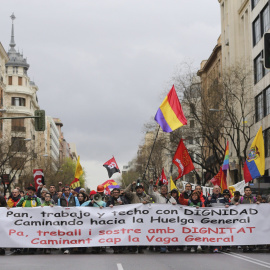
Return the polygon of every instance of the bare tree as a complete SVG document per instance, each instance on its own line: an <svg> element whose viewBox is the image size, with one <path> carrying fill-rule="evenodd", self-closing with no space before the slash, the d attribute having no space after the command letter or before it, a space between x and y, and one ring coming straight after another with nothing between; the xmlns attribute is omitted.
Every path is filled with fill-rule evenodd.
<svg viewBox="0 0 270 270"><path fill-rule="evenodd" d="M250 139L250 132L253 121L254 110L252 104L251 92L252 90L251 72L242 66L238 65L223 72L222 78L219 80L213 79L212 81L208 79L208 86L202 84L194 83L195 74L189 66L175 78L176 84L176 89L182 98L182 104L188 111L187 118L195 120L195 128L182 129L171 134L172 143L180 137L188 138L189 136L195 138L194 143L200 151L196 151L197 159L192 161L201 166L205 171L209 173L209 179L218 172L219 168L223 163L225 150L227 140L229 140L232 153L232 157L236 157L238 166L238 178L234 181L242 180L242 173L243 161L246 156L246 152Z"/></svg>
<svg viewBox="0 0 270 270"><path fill-rule="evenodd" d="M35 158L36 154L31 147L27 146L27 142L28 143L20 132L13 132L12 137L11 134L5 136L1 138L0 143L0 175L2 179L3 191L5 195L8 189L9 191L11 187L24 173L24 169L31 164ZM9 178L5 180L5 176Z"/></svg>

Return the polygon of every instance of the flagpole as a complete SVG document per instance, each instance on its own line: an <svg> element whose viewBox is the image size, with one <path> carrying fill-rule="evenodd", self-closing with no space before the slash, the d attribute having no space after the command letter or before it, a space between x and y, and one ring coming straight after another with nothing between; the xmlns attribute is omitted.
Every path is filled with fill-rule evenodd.
<svg viewBox="0 0 270 270"><path fill-rule="evenodd" d="M171 190L171 181L173 181L172 177L173 167L173 162L170 167L170 181L167 182L169 182L168 185L168 190L172 191Z"/></svg>
<svg viewBox="0 0 270 270"><path fill-rule="evenodd" d="M155 137L153 144L150 154L148 160L144 173L142 179L143 182L145 179L146 172L149 165L152 153L155 145L156 139L157 139L160 128L160 124L159 126Z"/></svg>

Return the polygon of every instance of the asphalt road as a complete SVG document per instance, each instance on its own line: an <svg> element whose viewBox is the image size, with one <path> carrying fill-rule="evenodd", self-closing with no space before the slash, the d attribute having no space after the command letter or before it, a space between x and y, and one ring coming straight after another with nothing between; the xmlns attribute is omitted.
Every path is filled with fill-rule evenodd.
<svg viewBox="0 0 270 270"><path fill-rule="evenodd" d="M247 270L262 269L270 269L270 252L264 250L251 253L244 253L235 249L228 253L200 253L178 252L162 254L152 251L146 250L144 254L113 254L111 249L107 249L107 254L92 254L88 252L85 254L69 254L65 255L58 250L53 250L52 254L43 254L39 251L33 255L28 254L16 255L7 250L6 255L0 257L0 269L5 270L24 269L29 270L33 269L38 270L52 270L67 269L77 270L81 269L110 270L153 270L198 269L216 270L227 269L243 269Z"/></svg>

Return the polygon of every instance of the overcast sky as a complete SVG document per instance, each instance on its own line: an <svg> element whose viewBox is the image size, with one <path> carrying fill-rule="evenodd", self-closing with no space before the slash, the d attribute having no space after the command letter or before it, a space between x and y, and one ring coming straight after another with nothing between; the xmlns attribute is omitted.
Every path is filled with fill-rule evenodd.
<svg viewBox="0 0 270 270"><path fill-rule="evenodd" d="M48 0L44 1L28 0L11 0L1 4L0 13L0 41L7 51L9 47L11 27L10 15L15 12L15 35L16 49L22 51L30 66L28 74L39 87L38 95L40 108L45 110L47 115L61 119L64 125L63 129L66 141L76 143L78 153L81 157L81 164L86 169L88 186L92 189L108 179L107 170L101 166L114 155L120 168L136 156L138 145L142 142L143 136L142 130L144 123L154 116L164 97L161 93L169 92L171 79L177 66L186 59L190 59L199 67L200 62L210 56L220 34L220 14L218 1L210 0L74 0Z"/></svg>

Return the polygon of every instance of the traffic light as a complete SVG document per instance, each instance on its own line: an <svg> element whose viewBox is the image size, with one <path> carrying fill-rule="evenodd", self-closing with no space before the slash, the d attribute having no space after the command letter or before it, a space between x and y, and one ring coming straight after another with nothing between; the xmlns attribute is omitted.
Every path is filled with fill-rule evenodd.
<svg viewBox="0 0 270 270"><path fill-rule="evenodd" d="M36 118L35 119L35 130L38 131L44 131L45 129L45 110L35 110L35 117L38 117Z"/></svg>
<svg viewBox="0 0 270 270"><path fill-rule="evenodd" d="M265 68L270 69L270 33L265 33L264 36L264 64Z"/></svg>

